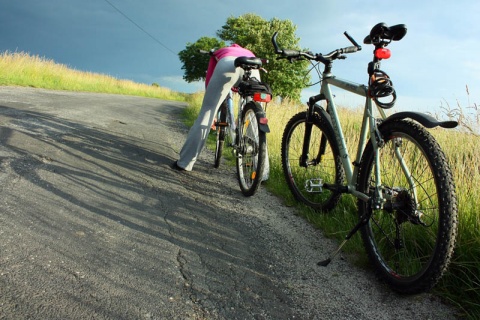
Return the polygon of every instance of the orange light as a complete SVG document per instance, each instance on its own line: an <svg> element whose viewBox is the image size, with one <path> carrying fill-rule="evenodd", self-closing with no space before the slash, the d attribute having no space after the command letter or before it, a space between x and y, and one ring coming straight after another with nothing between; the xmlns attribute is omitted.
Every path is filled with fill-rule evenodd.
<svg viewBox="0 0 480 320"><path fill-rule="evenodd" d="M263 117L259 119L259 123L263 125L269 124L268 123L268 118L264 117Z"/></svg>
<svg viewBox="0 0 480 320"><path fill-rule="evenodd" d="M391 51L389 49L385 48L380 48L376 49L374 54L376 58L381 59L387 59L391 57Z"/></svg>
<svg viewBox="0 0 480 320"><path fill-rule="evenodd" d="M267 93L263 93L257 92L253 94L253 100L259 102L270 102L271 100L271 95Z"/></svg>

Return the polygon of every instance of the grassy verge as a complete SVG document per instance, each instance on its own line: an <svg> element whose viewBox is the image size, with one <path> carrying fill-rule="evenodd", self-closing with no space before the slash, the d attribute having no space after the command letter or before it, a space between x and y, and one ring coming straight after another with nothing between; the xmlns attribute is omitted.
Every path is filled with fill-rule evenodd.
<svg viewBox="0 0 480 320"><path fill-rule="evenodd" d="M62 90L92 92L133 95L179 101L184 101L188 95L176 92L166 88L137 83L127 80L120 80L110 76L82 71L73 70L62 64L58 64L51 60L21 52L10 53L5 52L0 54L0 85L24 86L49 89Z"/></svg>
<svg viewBox="0 0 480 320"><path fill-rule="evenodd" d="M476 191L480 188L480 149L476 146L480 145L480 136L468 133L472 130L458 131L438 128L429 131L434 135L448 157L455 178L459 208L459 232L454 256L447 272L432 292L462 311L462 318L475 319L480 319L480 216L477 209L480 205L480 200ZM296 202L285 183L281 163L281 141L284 128L289 119L295 114L304 110L304 106L287 101L281 104L269 103L267 111L271 133L267 134L271 169L270 177L266 185L269 190L280 197L287 206L296 207L300 215L322 231L327 236L341 241L357 222L356 199L348 195L344 196L334 212L327 215L318 213ZM339 113L350 153L356 148L357 138L360 127L362 110L354 110L347 108L340 108ZM368 268L369 266L359 233L347 243L342 250L358 266ZM196 104L190 106L189 116L192 123L195 118L201 103L202 96L198 95ZM215 136L211 135L211 141L206 145L214 151L214 142ZM230 152L224 152L227 156Z"/></svg>
<svg viewBox="0 0 480 320"><path fill-rule="evenodd" d="M471 319L480 319L480 216L477 209L480 205L480 200L477 191L480 187L480 136L451 130L436 129L431 131L437 139L447 155L456 181L459 210L459 232L455 254L447 273L432 291L463 311L463 317ZM48 60L22 53L5 53L0 55L0 85L12 85L38 87L59 90L86 91L135 95L181 101L186 101L189 105L184 114L187 125L191 125L197 116L203 97L202 93L189 95L174 92L170 90L117 79L107 76L73 70ZM295 114L302 111L304 107L288 101L281 104L270 103L267 110L271 132L268 137L271 171L269 180L266 185L269 190L283 199L285 205L297 207L299 214L323 231L327 236L341 240L356 222L356 208L355 199L345 195L334 213L326 215L319 214L297 203L286 186L281 167L280 149L283 130L288 120ZM340 116L347 141L351 151L359 128L360 111L345 108L340 110ZM355 235L342 250L356 263L364 268L368 266L359 235Z"/></svg>

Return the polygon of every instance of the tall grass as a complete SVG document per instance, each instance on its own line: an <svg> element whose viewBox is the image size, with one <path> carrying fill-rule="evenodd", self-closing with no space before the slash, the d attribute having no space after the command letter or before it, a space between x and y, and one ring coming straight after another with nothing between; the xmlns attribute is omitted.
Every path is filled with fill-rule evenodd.
<svg viewBox="0 0 480 320"><path fill-rule="evenodd" d="M127 80L120 80L110 76L94 73L74 70L65 65L56 63L52 60L22 52L5 52L0 54L0 85L26 86L49 89L106 93L134 95L180 101L185 101L187 95L170 90L170 89L142 84Z"/></svg>
<svg viewBox="0 0 480 320"><path fill-rule="evenodd" d="M458 200L459 216L459 226L457 242L453 259L446 274L433 291L461 309L466 317L473 319L480 319L480 215L478 211L480 200L478 193L480 186L480 136L471 133L473 128L461 126L460 130L448 130L440 128L430 130L440 144L448 159L454 175ZM356 222L356 209L355 200L347 196L342 201L335 212L327 215L317 214L306 208L301 209L303 215L330 236L342 240ZM298 110L298 106L290 104L271 107L268 115L272 133L268 135L269 141L269 148L277 158L280 153L281 135L287 119ZM339 113L350 153L356 145L361 123L361 110L354 110L347 108L340 108ZM355 253L362 253L363 249L360 237L356 235L344 250L354 256L354 260L362 265L365 261L365 255L361 256ZM269 186L273 189L282 182L278 181ZM281 166L275 165L275 170L281 171ZM464 118L462 123L473 123ZM280 161L276 159L275 164Z"/></svg>
<svg viewBox="0 0 480 320"><path fill-rule="evenodd" d="M461 310L463 318L480 319L480 215L478 211L480 201L477 191L480 187L480 136L471 133L471 129L463 126L457 130L449 130L438 128L430 130L440 144L448 159L454 175L458 200L459 214L459 229L454 256L447 272L438 285L432 291ZM345 194L336 209L333 213L325 214L318 213L296 202L286 185L281 163L281 141L284 128L291 117L295 114L305 110L305 106L291 101L284 101L280 103L270 103L267 108L267 115L271 132L267 135L271 170L269 179L266 185L269 190L281 198L285 205L297 208L300 215L324 232L327 236L341 241L358 221L356 203L356 199ZM362 109L340 108L339 114L350 154L354 154L354 150L357 146L362 114ZM362 267L368 267L368 263L360 236L356 234L342 250L356 264ZM200 105L200 95L196 107L192 107L191 116L193 120Z"/></svg>
<svg viewBox="0 0 480 320"><path fill-rule="evenodd" d="M456 249L451 265L439 284L432 291L459 308L464 312L463 317L480 320L480 215L478 211L480 201L477 192L480 188L480 137L472 127L478 120L465 118L466 113L460 105L453 109L448 108L443 111L447 117L457 117L463 114L461 130L432 129L431 133L435 136L449 159L456 183L459 211L459 230ZM139 84L102 75L72 70L65 66L56 64L52 61L22 53L5 53L0 56L0 85L14 85L39 87L53 89L100 92L136 95L166 99L186 101L189 105L184 114L187 125L193 124L201 105L203 93L187 95L160 88ZM296 202L285 184L280 158L282 134L286 124L293 115L304 110L304 106L291 101L284 101L280 103L269 103L267 111L271 132L267 135L271 170L269 180L266 185L269 190L278 195L287 206L296 207L298 213L324 232L328 236L341 241L357 221L356 202L353 197L345 195L335 211L326 215L320 214ZM340 107L339 114L350 154L358 142L357 137L360 128L361 110ZM368 266L359 235L350 240L343 250L354 262L363 267Z"/></svg>

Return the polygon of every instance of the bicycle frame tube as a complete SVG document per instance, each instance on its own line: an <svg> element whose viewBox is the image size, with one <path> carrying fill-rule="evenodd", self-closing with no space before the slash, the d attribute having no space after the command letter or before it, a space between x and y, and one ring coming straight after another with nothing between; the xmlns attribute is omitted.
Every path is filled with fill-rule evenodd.
<svg viewBox="0 0 480 320"><path fill-rule="evenodd" d="M379 161L380 163L378 148L379 148L377 138L380 138L377 128L376 120L373 114L373 102L368 96L368 88L364 85L341 79L331 76L326 76L323 80L320 93L324 95L327 101L327 111L330 115L337 142L340 148L340 153L342 164L344 168L348 183L348 191L355 196L365 201L369 201L369 196L356 191L356 188L359 164L366 144L369 138L375 151L375 160L376 198L375 206L380 206L382 202L381 186L382 182ZM334 86L361 96L365 97L365 105L357 151L353 168L347 148L341 124L340 123L330 86ZM395 153L402 169L408 180L416 199L416 189L415 184L411 177L409 170L397 146L395 146ZM386 115L383 109L377 106L381 118L385 119Z"/></svg>
<svg viewBox="0 0 480 320"><path fill-rule="evenodd" d="M358 84L345 80L332 77L327 77L322 80L321 93L323 93L328 103L327 110L331 117L332 123L340 150L340 154L343 166L348 180L354 186L353 180L356 175L352 168L350 156L348 152L342 128L337 111L330 85L340 88L361 96L367 97L367 88L363 85ZM367 102L371 99L365 99L367 100L361 132L361 137L359 142L357 155L355 161L359 162L361 158L361 154L367 138L368 122L368 116L366 116L372 112L367 112L370 107L371 109L371 103Z"/></svg>
<svg viewBox="0 0 480 320"><path fill-rule="evenodd" d="M369 196L356 191L356 184L358 173L358 165L353 166L347 148L346 143L331 89L331 85L364 97L366 98L365 107L360 136L357 148L357 152L354 164L360 163L363 152L369 136L369 129L377 130L372 110L372 100L367 97L368 88L364 85L359 84L346 80L341 79L334 77L324 77L321 88L321 92L325 97L327 101L327 111L330 115L337 142L339 146L341 159L348 183L348 192L365 201L369 201ZM374 144L375 151L377 147L376 139L371 139ZM375 137L375 132L370 131L370 137Z"/></svg>
<svg viewBox="0 0 480 320"><path fill-rule="evenodd" d="M229 124L227 128L228 128L230 136L232 140L231 143L234 144L235 142L235 132L236 126L234 114L233 105L233 100L231 92L230 92L227 97L227 120Z"/></svg>

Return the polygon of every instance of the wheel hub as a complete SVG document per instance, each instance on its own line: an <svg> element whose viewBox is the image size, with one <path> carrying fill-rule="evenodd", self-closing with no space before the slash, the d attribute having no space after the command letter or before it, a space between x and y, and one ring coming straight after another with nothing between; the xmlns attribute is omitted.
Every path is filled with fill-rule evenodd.
<svg viewBox="0 0 480 320"><path fill-rule="evenodd" d="M384 205L384 209L388 212L393 213L398 224L401 224L406 222L410 222L414 224L424 224L421 220L422 213L417 210L417 206L414 198L408 190L401 188L394 188L385 190L385 197L386 201Z"/></svg>

